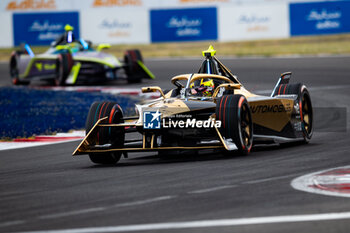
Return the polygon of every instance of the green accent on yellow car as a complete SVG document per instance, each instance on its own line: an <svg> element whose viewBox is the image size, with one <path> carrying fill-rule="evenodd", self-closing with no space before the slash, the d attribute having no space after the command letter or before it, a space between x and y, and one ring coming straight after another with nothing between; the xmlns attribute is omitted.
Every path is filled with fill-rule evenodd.
<svg viewBox="0 0 350 233"><path fill-rule="evenodd" d="M155 75L142 63L139 59L137 62L140 67L145 71L150 78L154 79L155 77Z"/></svg>
<svg viewBox="0 0 350 233"><path fill-rule="evenodd" d="M32 59L31 59L25 70L26 71L22 74L19 74L19 78L22 79L20 78L25 78L27 75L28 77L28 75L35 60L35 58L34 58Z"/></svg>
<svg viewBox="0 0 350 233"><path fill-rule="evenodd" d="M79 62L77 63L73 66L69 75L66 82L72 84L76 83L79 72L81 67L81 63Z"/></svg>
<svg viewBox="0 0 350 233"><path fill-rule="evenodd" d="M42 71L43 69L46 70L55 70L56 68L56 64L44 64L40 62L36 62L35 65L38 70L38 71Z"/></svg>
<svg viewBox="0 0 350 233"><path fill-rule="evenodd" d="M44 70L55 70L56 68L56 64L44 64Z"/></svg>
<svg viewBox="0 0 350 233"><path fill-rule="evenodd" d="M99 52L104 49L107 49L111 47L111 46L112 45L108 44L102 43L104 44L99 44L96 50Z"/></svg>
<svg viewBox="0 0 350 233"><path fill-rule="evenodd" d="M35 63L36 68L40 71L42 71L43 65L42 63L38 62L39 63Z"/></svg>
<svg viewBox="0 0 350 233"><path fill-rule="evenodd" d="M216 53L216 49L215 51L212 45L210 45L208 49L209 50L202 51L202 54L205 58L207 55L214 56Z"/></svg>

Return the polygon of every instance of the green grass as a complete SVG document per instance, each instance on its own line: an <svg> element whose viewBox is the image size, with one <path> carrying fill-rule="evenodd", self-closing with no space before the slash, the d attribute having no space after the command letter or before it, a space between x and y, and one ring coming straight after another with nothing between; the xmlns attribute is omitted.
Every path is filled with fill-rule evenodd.
<svg viewBox="0 0 350 233"><path fill-rule="evenodd" d="M217 51L217 56L266 56L299 55L312 55L327 54L331 55L350 54L350 34L339 34L341 35L321 36L295 37L290 39L270 40L249 41L241 42L212 42L214 41L196 42L168 43L158 43L146 45L112 45L110 49L106 50L118 57L122 57L125 50L130 49L137 48L142 51L143 57L147 58L154 57L178 57L201 56L201 51L207 49L211 43ZM8 60L13 49L14 48L8 48L4 49L0 49L0 60ZM40 53L45 51L49 47L37 46L32 48L35 53Z"/></svg>

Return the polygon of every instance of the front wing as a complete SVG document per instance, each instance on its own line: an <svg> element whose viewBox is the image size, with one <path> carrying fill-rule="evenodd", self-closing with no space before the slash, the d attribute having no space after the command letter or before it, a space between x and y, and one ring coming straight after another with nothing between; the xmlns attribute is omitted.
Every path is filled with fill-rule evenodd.
<svg viewBox="0 0 350 233"><path fill-rule="evenodd" d="M97 133L100 127L143 127L140 125L133 123L109 124L105 124L104 122L108 117L103 118L99 119L90 131L76 149L73 153L73 155L77 155L93 153L98 153L113 152L117 151L124 152L150 151L169 150L186 150L209 149L217 149L236 150L237 148L234 143L224 139L220 132L218 128L215 127L215 131L217 134L218 140L212 141L199 146L178 146L164 147L156 146L155 139L155 134L151 134L151 144L146 143L146 134L142 134L142 141L139 146L135 146L135 140L125 140L124 147L120 148L112 148L110 144L102 145L96 145L97 137Z"/></svg>

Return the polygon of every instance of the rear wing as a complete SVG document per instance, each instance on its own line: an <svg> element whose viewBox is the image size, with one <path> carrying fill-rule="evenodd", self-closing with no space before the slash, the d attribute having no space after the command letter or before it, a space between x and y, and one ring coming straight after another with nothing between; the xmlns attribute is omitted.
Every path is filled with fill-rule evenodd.
<svg viewBox="0 0 350 233"><path fill-rule="evenodd" d="M286 73L282 73L275 86L270 96L271 97L273 97L275 93L275 92L279 85L284 84L288 84L292 74L292 72L284 72Z"/></svg>

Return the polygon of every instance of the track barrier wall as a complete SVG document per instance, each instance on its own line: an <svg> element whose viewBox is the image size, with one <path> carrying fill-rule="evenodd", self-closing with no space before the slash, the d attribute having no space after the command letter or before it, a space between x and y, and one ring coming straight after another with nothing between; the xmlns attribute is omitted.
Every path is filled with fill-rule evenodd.
<svg viewBox="0 0 350 233"><path fill-rule="evenodd" d="M76 91L70 91L60 90L54 91L50 90L21 87L0 87L0 105L3 110L0 116L0 139L6 138L27 137L34 135L47 134L51 134L55 132L67 132L73 129L83 129L85 125L85 121L91 104L95 101L103 101L107 100L118 103L126 114L130 114L138 100L128 95L114 95L100 92Z"/></svg>
<svg viewBox="0 0 350 233"><path fill-rule="evenodd" d="M334 1L321 1L283 0L279 1L263 0L169 0L165 1L159 0L0 0L0 7L1 32L0 41L0 47L9 47L16 46L23 42L35 45L48 45L53 38L63 32L65 24L69 23L75 26L75 34L95 43L126 44L145 44L161 42L198 41L204 40L221 41L236 41L285 38L304 35L320 35L350 32L350 0Z"/></svg>

